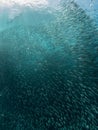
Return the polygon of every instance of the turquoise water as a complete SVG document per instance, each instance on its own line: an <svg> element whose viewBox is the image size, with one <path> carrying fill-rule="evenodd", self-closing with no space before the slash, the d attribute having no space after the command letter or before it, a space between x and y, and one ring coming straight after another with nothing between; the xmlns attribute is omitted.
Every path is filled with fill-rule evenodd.
<svg viewBox="0 0 98 130"><path fill-rule="evenodd" d="M13 11L7 7L5 8L1 7L0 22L0 130L67 130L98 130L98 34L97 17L92 17L78 5L76 3L67 1L68 2L60 1L60 3L55 2L47 7L45 8L32 7L28 6L25 7L15 6Z"/></svg>

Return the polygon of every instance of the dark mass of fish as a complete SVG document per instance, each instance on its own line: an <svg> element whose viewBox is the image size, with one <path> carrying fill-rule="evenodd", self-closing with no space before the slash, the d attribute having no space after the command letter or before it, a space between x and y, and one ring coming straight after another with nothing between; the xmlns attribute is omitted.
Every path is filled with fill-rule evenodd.
<svg viewBox="0 0 98 130"><path fill-rule="evenodd" d="M61 11L53 16L56 18L47 23L39 24L37 26L33 25L24 25L22 24L18 25L16 20L16 26L11 27L0 32L0 130L98 130L98 30L96 26L92 20L85 13L82 9L72 2L72 3L66 5L63 2Z"/></svg>

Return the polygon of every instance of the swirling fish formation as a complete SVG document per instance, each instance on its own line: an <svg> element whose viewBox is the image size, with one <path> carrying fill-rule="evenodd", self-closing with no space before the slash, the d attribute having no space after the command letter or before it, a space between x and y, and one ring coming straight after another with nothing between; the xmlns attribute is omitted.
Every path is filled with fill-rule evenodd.
<svg viewBox="0 0 98 130"><path fill-rule="evenodd" d="M65 2L60 6L59 10L54 10L51 14L51 11L43 12L33 11L28 9L23 13L17 17L12 21L9 22L8 27L0 31L0 130L66 130L98 130L98 64L98 31L95 24L93 22L85 13L80 7L73 2L69 3L69 4Z"/></svg>

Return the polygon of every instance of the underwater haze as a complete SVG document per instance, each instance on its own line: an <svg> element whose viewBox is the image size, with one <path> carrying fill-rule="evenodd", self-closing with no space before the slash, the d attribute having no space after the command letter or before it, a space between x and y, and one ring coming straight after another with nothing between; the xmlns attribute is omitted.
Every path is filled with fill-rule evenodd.
<svg viewBox="0 0 98 130"><path fill-rule="evenodd" d="M0 130L98 130L98 12L98 2L92 0L88 0L89 4L86 6L82 6L87 4L87 0L83 3L78 0L39 0L0 0L0 11Z"/></svg>

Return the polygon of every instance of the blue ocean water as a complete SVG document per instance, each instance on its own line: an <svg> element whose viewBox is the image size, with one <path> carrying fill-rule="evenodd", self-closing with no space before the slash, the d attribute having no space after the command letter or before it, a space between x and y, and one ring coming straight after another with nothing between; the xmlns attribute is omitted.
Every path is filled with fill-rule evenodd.
<svg viewBox="0 0 98 130"><path fill-rule="evenodd" d="M94 14L97 17L92 17L92 13L88 13L89 8L84 9L82 4L78 1L78 3L68 0L66 2L62 0L60 1L58 0L53 2L49 0L48 5L42 8L30 6L22 6L15 4L13 8L5 7L0 7L0 73L0 130L67 130L98 130L98 34L97 15L96 10ZM97 8L98 6L94 4L94 6L91 5L91 7Z"/></svg>

